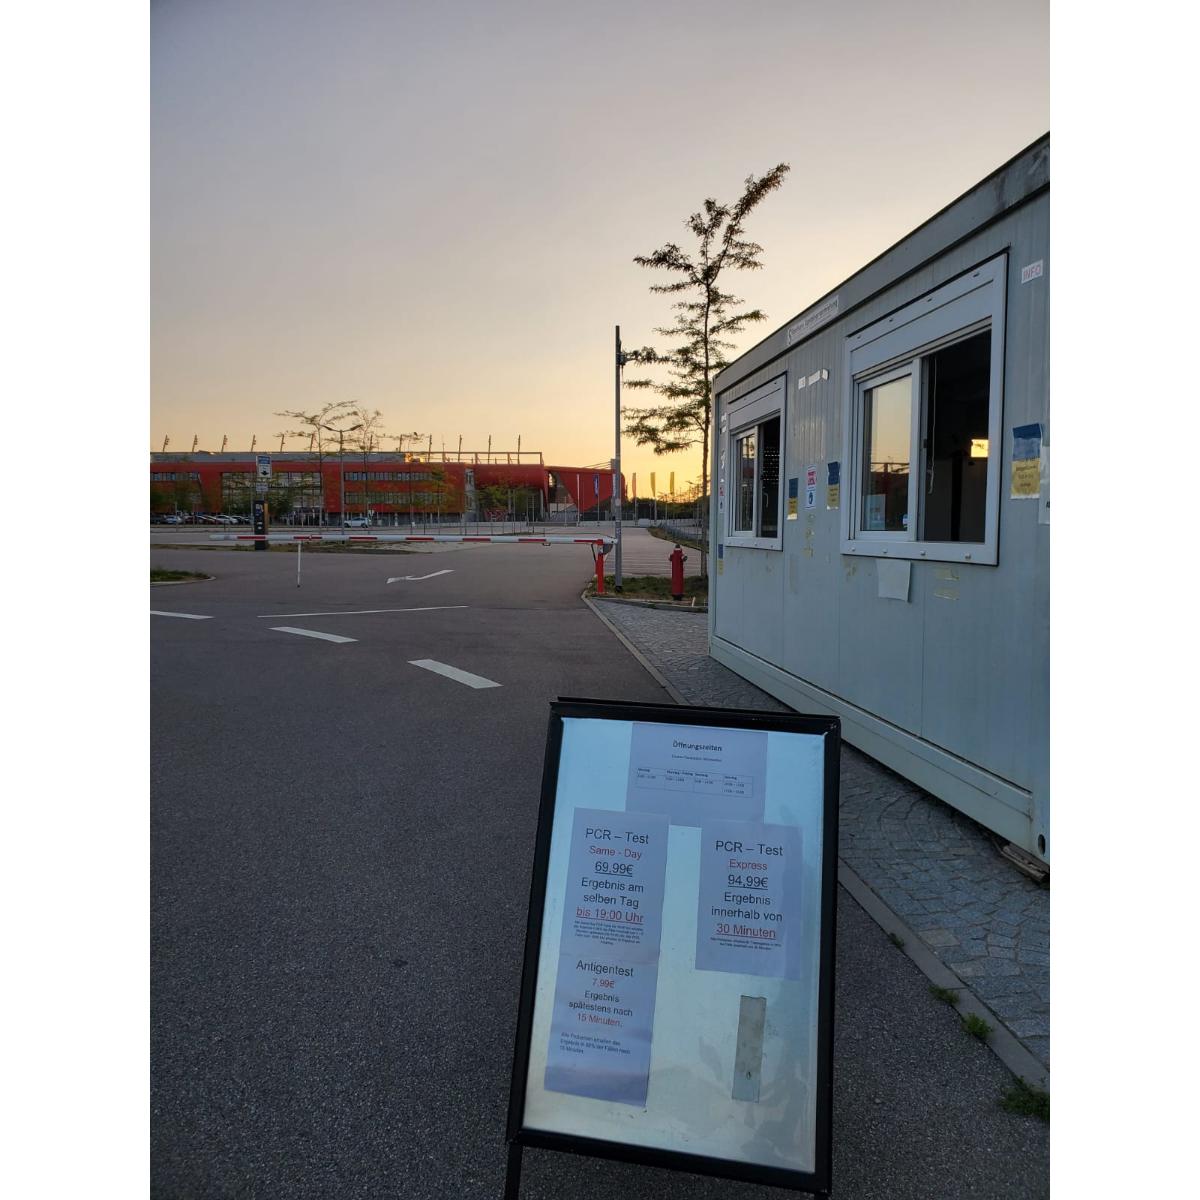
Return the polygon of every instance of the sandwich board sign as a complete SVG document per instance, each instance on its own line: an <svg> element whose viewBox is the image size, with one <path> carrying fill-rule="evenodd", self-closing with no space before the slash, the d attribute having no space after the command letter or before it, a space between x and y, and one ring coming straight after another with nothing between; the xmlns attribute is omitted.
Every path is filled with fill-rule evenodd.
<svg viewBox="0 0 1200 1200"><path fill-rule="evenodd" d="M833 973L840 723L832 717L566 699L552 703L535 852L508 1122L508 1198L518 1196L523 1147L558 1149L827 1194L830 1187Z"/></svg>

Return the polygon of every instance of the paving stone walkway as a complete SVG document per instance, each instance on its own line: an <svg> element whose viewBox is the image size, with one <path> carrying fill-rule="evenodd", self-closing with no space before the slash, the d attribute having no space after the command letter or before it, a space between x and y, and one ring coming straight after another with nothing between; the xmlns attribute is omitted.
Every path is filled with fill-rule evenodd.
<svg viewBox="0 0 1200 1200"><path fill-rule="evenodd" d="M843 745L839 843L839 856L964 982L1042 1064L1049 1068L1049 888L1030 879L999 854L999 840L973 821L854 748ZM597 600L608 618L687 703L788 712L787 707L712 659L707 654L707 616Z"/></svg>

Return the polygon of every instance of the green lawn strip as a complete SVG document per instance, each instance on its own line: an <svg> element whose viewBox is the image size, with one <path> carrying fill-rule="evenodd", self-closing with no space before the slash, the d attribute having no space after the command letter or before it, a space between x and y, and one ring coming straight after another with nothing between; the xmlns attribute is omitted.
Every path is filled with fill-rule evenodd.
<svg viewBox="0 0 1200 1200"><path fill-rule="evenodd" d="M605 595L619 595L624 598L663 601L673 601L669 579L656 576L623 576L623 590L618 594L615 589L615 576L605 575ZM684 580L684 600L680 603L690 607L693 597L697 604L706 604L708 596L707 580L700 577L691 577ZM596 595L594 578L588 589L588 596Z"/></svg>
<svg viewBox="0 0 1200 1200"><path fill-rule="evenodd" d="M1000 1103L1003 1110L1016 1115L1036 1117L1049 1123L1050 1115L1050 1100L1049 1093L1028 1083L1022 1078L1018 1077L1013 1086L1003 1093Z"/></svg>
<svg viewBox="0 0 1200 1200"><path fill-rule="evenodd" d="M179 582L193 580L204 580L212 577L201 572L155 568L150 569L150 582Z"/></svg>

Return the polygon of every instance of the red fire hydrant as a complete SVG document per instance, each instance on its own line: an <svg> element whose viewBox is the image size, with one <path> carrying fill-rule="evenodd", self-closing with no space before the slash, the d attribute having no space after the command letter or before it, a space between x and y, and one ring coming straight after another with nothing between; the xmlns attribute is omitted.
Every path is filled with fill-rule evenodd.
<svg viewBox="0 0 1200 1200"><path fill-rule="evenodd" d="M669 557L671 565L671 591L674 600L679 601L683 599L684 587L684 570L683 565L687 558L683 553L681 547L677 544Z"/></svg>

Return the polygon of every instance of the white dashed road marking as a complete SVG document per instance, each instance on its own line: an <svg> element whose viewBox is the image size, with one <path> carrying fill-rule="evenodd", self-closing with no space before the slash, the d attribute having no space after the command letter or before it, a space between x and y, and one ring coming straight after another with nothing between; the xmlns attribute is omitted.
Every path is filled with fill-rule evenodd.
<svg viewBox="0 0 1200 1200"><path fill-rule="evenodd" d="M336 643L349 643L357 641L357 639L311 630L295 627L288 627L272 627L272 631L284 632L328 641Z"/></svg>
<svg viewBox="0 0 1200 1200"><path fill-rule="evenodd" d="M453 569L444 569L422 576L414 576L390 577L385 581L389 584L400 581L420 581L435 577L449 573L453 573Z"/></svg>
<svg viewBox="0 0 1200 1200"><path fill-rule="evenodd" d="M454 609L466 609L468 605L455 605L453 606L438 606L403 608L392 608L369 610L351 610L327 612L311 612L259 614L257 619L273 619L281 616L288 617L323 617L345 615L365 615L382 613L440 611Z"/></svg>
<svg viewBox="0 0 1200 1200"><path fill-rule="evenodd" d="M158 610L150 610L150 615L199 620L211 619L210 616Z"/></svg>
<svg viewBox="0 0 1200 1200"><path fill-rule="evenodd" d="M503 685L485 678L430 659L410 660L410 664L425 669L476 689L499 687Z"/></svg>

